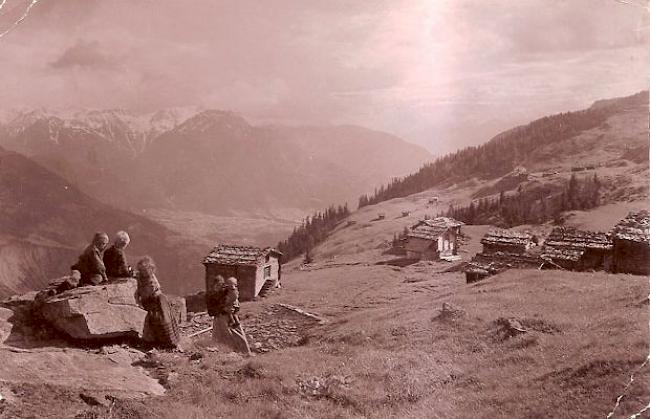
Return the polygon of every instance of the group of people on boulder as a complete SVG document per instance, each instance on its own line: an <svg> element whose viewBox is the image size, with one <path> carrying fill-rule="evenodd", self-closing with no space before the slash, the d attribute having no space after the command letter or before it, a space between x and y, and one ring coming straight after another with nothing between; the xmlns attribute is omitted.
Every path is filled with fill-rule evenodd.
<svg viewBox="0 0 650 419"><path fill-rule="evenodd" d="M176 319L173 315L170 303L166 296L162 293L160 284L156 276L156 264L150 256L146 256L137 262L135 271L128 263L124 252L131 239L126 231L118 231L115 236L113 243L109 248L109 236L103 232L96 232L91 242L84 250L75 264L71 266L72 273L71 277L76 284L66 281L65 288L69 289L78 286L95 286L134 277L137 281L136 300L141 307L147 311L143 333L143 340L151 344L172 347L178 347L180 339L180 330Z"/></svg>
<svg viewBox="0 0 650 419"><path fill-rule="evenodd" d="M96 232L91 242L83 251L75 264L71 266L72 274L69 281L64 282L57 291L59 292L79 286L95 286L134 277L137 281L136 301L147 312L143 334L143 340L151 344L170 347L178 347L180 339L180 331L178 323L172 313L170 302L162 292L160 284L156 276L156 264L150 256L146 256L137 262L135 270L129 265L124 251L131 241L127 232L121 230L115 234L113 244L109 246L109 236L103 232ZM208 314L213 316L213 337L216 342L224 344L234 350L247 354L251 353L246 336L238 316L240 305L237 279L233 277L226 278L218 274L209 285L206 295Z"/></svg>
<svg viewBox="0 0 650 419"><path fill-rule="evenodd" d="M113 244L109 246L109 236L103 232L96 232L91 242L80 255L77 262L71 266L72 274L61 282L39 293L38 299L44 301L51 296L75 288L85 286L98 286L135 278L137 282L136 301L147 313L142 337L145 342L157 346L179 348L180 336L180 329L169 300L161 290L161 286L156 276L156 266L154 260L148 255L139 260L134 270L128 263L125 251L131 240L127 232L120 231L115 234ZM220 274L209 281L206 296L207 313L213 317L212 337L218 343L225 345L233 350L250 355L251 351L244 331L238 316L240 306L239 301L238 282L235 277L224 278Z"/></svg>

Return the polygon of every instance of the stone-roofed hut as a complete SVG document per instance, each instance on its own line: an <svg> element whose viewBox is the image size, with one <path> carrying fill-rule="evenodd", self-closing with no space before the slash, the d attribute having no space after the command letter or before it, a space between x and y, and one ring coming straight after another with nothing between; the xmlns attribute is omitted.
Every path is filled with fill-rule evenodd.
<svg viewBox="0 0 650 419"><path fill-rule="evenodd" d="M556 227L547 238L544 244L541 257L546 261L550 262L550 266L545 265L545 267L551 267L555 265L571 270L610 270L612 263L612 242L610 237L607 233L584 231L567 227Z"/></svg>
<svg viewBox="0 0 650 419"><path fill-rule="evenodd" d="M504 229L493 229L486 234L481 241L483 248L483 253L488 254L500 252L515 254L523 254L532 247L536 245L537 240L531 233L520 232Z"/></svg>
<svg viewBox="0 0 650 419"><path fill-rule="evenodd" d="M281 278L280 252L272 248L260 249L259 247L219 244L204 258L203 263L206 269L206 289L211 289L217 276L221 274L224 278L233 277L237 278L240 297L242 301L252 300L259 294L263 287L269 288L278 285Z"/></svg>
<svg viewBox="0 0 650 419"><path fill-rule="evenodd" d="M420 221L412 227L407 239L405 247L407 258L425 260L437 260L443 258L452 258L457 255L458 245L458 237L460 233L460 228L465 223L446 217L438 217L433 219Z"/></svg>
<svg viewBox="0 0 650 419"><path fill-rule="evenodd" d="M614 263L614 271L616 272L646 275L650 275L650 212L644 211L630 213L627 217L619 222L612 231Z"/></svg>

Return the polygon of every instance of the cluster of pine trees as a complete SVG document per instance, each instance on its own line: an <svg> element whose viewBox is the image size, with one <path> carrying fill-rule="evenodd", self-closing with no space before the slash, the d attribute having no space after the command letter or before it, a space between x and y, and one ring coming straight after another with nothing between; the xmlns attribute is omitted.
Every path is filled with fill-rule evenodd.
<svg viewBox="0 0 650 419"><path fill-rule="evenodd" d="M339 222L350 214L347 204L343 206L331 206L323 212L318 212L311 216L306 218L300 226L296 227L288 238L277 245L278 250L283 253L282 261L286 262L304 253L306 263L311 263L311 252L314 246L322 242L327 236L336 226Z"/></svg>
<svg viewBox="0 0 650 419"><path fill-rule="evenodd" d="M402 249L410 231L408 227L404 227L404 229L398 234L399 233L394 233L391 245L392 250L398 250ZM427 219L426 215L424 219Z"/></svg>
<svg viewBox="0 0 650 419"><path fill-rule="evenodd" d="M402 197L421 192L444 183L458 182L475 177L486 179L493 179L510 173L528 155L541 146L566 140L582 131L599 126L615 111L616 107L595 107L583 111L563 113L539 119L527 125L504 132L483 145L463 149L440 158L431 163L426 164L417 172L402 178L394 178L386 185L376 189L372 195L364 195L359 198L359 208L395 198Z"/></svg>
<svg viewBox="0 0 650 419"><path fill-rule="evenodd" d="M483 198L471 203L467 206L450 207L444 215L464 222L468 224L495 224L504 227L512 227L517 225L533 223L541 223L551 220L559 222L559 216L563 211L576 210L584 210L596 207L600 204L601 182L596 174L579 179L574 173L562 190L554 192L547 188L529 191L519 190L514 194L510 195L501 192L498 198Z"/></svg>

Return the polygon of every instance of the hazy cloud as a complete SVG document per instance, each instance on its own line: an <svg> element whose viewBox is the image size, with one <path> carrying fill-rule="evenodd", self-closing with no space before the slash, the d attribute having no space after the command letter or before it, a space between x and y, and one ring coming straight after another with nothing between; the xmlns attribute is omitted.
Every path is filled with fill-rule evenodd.
<svg viewBox="0 0 650 419"><path fill-rule="evenodd" d="M548 113L583 107L595 99L633 93L647 87L650 62L648 15L643 8L610 0L398 0L365 2L305 0L241 1L189 0L58 0L40 2L21 26L0 41L0 84L5 106L58 106L121 107L144 110L170 106L196 105L239 111L252 120L299 123L353 123L390 131L439 152L486 140L497 131ZM0 15L0 27L7 24L8 15Z"/></svg>
<svg viewBox="0 0 650 419"><path fill-rule="evenodd" d="M106 54L105 49L102 49L99 42L95 41L90 42L80 41L64 51L62 55L50 64L53 68L62 69L73 67L83 67L100 69L111 68L115 66L117 62L116 58L110 57Z"/></svg>

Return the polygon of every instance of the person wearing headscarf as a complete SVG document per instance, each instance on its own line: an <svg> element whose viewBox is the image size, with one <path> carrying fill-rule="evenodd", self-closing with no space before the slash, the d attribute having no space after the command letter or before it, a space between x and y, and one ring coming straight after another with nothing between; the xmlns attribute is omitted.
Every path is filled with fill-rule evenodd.
<svg viewBox="0 0 650 419"><path fill-rule="evenodd" d="M103 253L107 246L109 241L108 234L99 232L94 235L92 242L86 248L80 256L76 264L71 267L72 271L78 271L80 275L79 286L90 285L97 285L107 281L106 269L103 260Z"/></svg>
<svg viewBox="0 0 650 419"><path fill-rule="evenodd" d="M111 246L104 252L103 261L106 268L106 274L109 279L120 278L132 277L132 269L128 264L124 252L125 248L130 244L130 236L124 231L118 231L115 236L113 245Z"/></svg>
<svg viewBox="0 0 650 419"><path fill-rule="evenodd" d="M213 323L213 339L229 346L235 350L250 355L251 351L244 331L238 316L240 306L238 296L238 287L237 278L230 277L224 281L219 308L219 312L214 316Z"/></svg>
<svg viewBox="0 0 650 419"><path fill-rule="evenodd" d="M172 313L170 304L168 300L161 290L160 284L156 276L156 267L152 257L146 256L137 263L136 268L137 289L136 294L136 299L141 306L147 311L143 334L143 340L155 345L170 347L178 347L180 339L180 330L175 318Z"/></svg>

